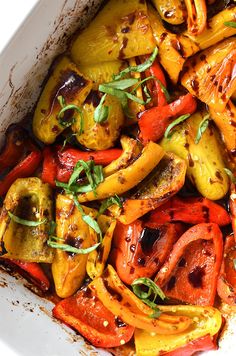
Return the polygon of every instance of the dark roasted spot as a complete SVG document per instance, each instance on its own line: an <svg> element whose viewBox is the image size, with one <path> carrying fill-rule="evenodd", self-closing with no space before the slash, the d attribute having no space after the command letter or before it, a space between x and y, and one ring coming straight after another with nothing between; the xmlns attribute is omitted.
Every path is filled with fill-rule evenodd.
<svg viewBox="0 0 236 356"><path fill-rule="evenodd" d="M189 283L195 288L203 288L203 278L205 275L205 268L200 266L196 266L189 274L188 277Z"/></svg>
<svg viewBox="0 0 236 356"><path fill-rule="evenodd" d="M52 132L57 133L59 132L59 127L56 125L55 124L52 128Z"/></svg>
<svg viewBox="0 0 236 356"><path fill-rule="evenodd" d="M126 242L130 242L131 240L131 238L130 237L126 237L125 240Z"/></svg>
<svg viewBox="0 0 236 356"><path fill-rule="evenodd" d="M121 302L123 298L122 295L117 292L117 291L110 287L110 286L106 279L104 279L104 284L107 290L117 301Z"/></svg>
<svg viewBox="0 0 236 356"><path fill-rule="evenodd" d="M89 105L91 104L95 107L97 107L99 105L101 97L100 96L98 91L94 90L92 90L87 97L84 103Z"/></svg>
<svg viewBox="0 0 236 356"><path fill-rule="evenodd" d="M126 327L126 323L124 322L123 321L121 318L117 317L115 317L115 324L116 324L118 328L125 327Z"/></svg>
<svg viewBox="0 0 236 356"><path fill-rule="evenodd" d="M198 92L199 88L199 83L196 79L192 79L194 80L191 80L190 84L193 90L197 92Z"/></svg>
<svg viewBox="0 0 236 356"><path fill-rule="evenodd" d="M186 265L186 260L183 258L181 258L178 264L178 267L185 267Z"/></svg>
<svg viewBox="0 0 236 356"><path fill-rule="evenodd" d="M125 57L124 50L127 46L128 42L128 38L126 37L124 37L122 43L119 53L119 54L118 58L121 59L123 59Z"/></svg>
<svg viewBox="0 0 236 356"><path fill-rule="evenodd" d="M133 267L130 268L130 273L131 275L134 274L135 270L135 268Z"/></svg>
<svg viewBox="0 0 236 356"><path fill-rule="evenodd" d="M216 175L217 178L221 181L223 181L223 178L220 171L216 171L215 175Z"/></svg>
<svg viewBox="0 0 236 356"><path fill-rule="evenodd" d="M145 266L145 258L138 257L140 258L137 259L137 263L141 266Z"/></svg>
<svg viewBox="0 0 236 356"><path fill-rule="evenodd" d="M130 28L131 27L127 26L121 29L121 31L122 33L126 33L130 32Z"/></svg>
<svg viewBox="0 0 236 356"><path fill-rule="evenodd" d="M162 43L165 39L167 35L167 33L165 32L163 33L162 33L160 37L160 40Z"/></svg>
<svg viewBox="0 0 236 356"><path fill-rule="evenodd" d="M190 152L188 155L189 167L194 167L194 162L192 158Z"/></svg>
<svg viewBox="0 0 236 356"><path fill-rule="evenodd" d="M137 247L133 244L131 244L130 249L131 252L134 253L136 248Z"/></svg>
<svg viewBox="0 0 236 356"><path fill-rule="evenodd" d="M200 60L203 61L207 60L206 59L206 55L205 54L201 54L200 56Z"/></svg>
<svg viewBox="0 0 236 356"><path fill-rule="evenodd" d="M176 277L174 276L172 276L168 282L167 285L167 289L168 291L172 290L175 286L176 281Z"/></svg>
<svg viewBox="0 0 236 356"><path fill-rule="evenodd" d="M145 254L151 253L154 243L160 238L161 234L161 233L160 229L155 229L147 227L145 227L142 231L141 235L140 236L140 242L142 250Z"/></svg>

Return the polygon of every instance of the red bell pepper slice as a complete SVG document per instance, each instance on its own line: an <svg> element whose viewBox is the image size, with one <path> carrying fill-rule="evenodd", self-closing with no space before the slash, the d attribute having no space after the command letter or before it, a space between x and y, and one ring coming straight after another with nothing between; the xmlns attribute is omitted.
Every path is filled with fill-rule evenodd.
<svg viewBox="0 0 236 356"><path fill-rule="evenodd" d="M48 183L52 186L54 187L56 186L55 181L57 178L58 163L57 163L55 154L51 148L52 147L45 147L43 151L43 159L44 157L43 163L42 174L41 179L42 177L43 182Z"/></svg>
<svg viewBox="0 0 236 356"><path fill-rule="evenodd" d="M196 101L191 94L187 94L180 97L173 102L167 105L159 107L154 107L139 114L139 120L138 122L140 130L140 139L145 143L150 140L155 142L159 140L164 134L168 126L172 121L174 119L182 115L186 114L190 114L194 113L197 107Z"/></svg>
<svg viewBox="0 0 236 356"><path fill-rule="evenodd" d="M16 266L20 268L16 270L18 271L18 272L28 279L39 288L44 292L48 291L50 287L50 282L42 268L38 263L32 262L25 262L18 260L8 260L7 258L6 262L11 266L15 267Z"/></svg>
<svg viewBox="0 0 236 356"><path fill-rule="evenodd" d="M224 249L224 257L222 263L219 277L218 281L217 290L218 294L223 301L228 304L232 305L236 305L236 271L234 263L234 259L236 262L236 245L235 240L233 235L231 235L226 238Z"/></svg>
<svg viewBox="0 0 236 356"><path fill-rule="evenodd" d="M41 160L41 156L42 156L40 151L33 151L24 159L13 168L0 182L0 196L1 196L5 195L12 184L16 179L28 177L32 175L38 167Z"/></svg>
<svg viewBox="0 0 236 356"><path fill-rule="evenodd" d="M162 106L167 105L167 102L165 94L162 89L161 84L165 87L166 87L166 81L165 76L161 67L157 60L151 65L151 67L145 71L146 77L153 76L157 79L156 80L148 81L147 84L148 88L151 93L152 101L154 106Z"/></svg>
<svg viewBox="0 0 236 356"><path fill-rule="evenodd" d="M131 224L127 225L117 222L113 237L113 246L111 256L111 260L121 280L125 283L130 285L135 279L143 277L152 277L160 268L168 256L173 246L177 239L183 232L183 230L178 230L178 224L167 224L163 225L153 224L144 226L144 224L139 220L137 220Z"/></svg>
<svg viewBox="0 0 236 356"><path fill-rule="evenodd" d="M165 263L156 276L155 281L163 290L168 297L187 303L199 305L213 305L215 299L217 283L223 254L223 245L222 234L217 224L211 223L202 223L194 226L187 230L179 239L174 246L169 258Z"/></svg>
<svg viewBox="0 0 236 356"><path fill-rule="evenodd" d="M121 346L126 343L132 338L134 331L134 327L127 325L121 320L112 314L89 289L85 290L81 290L74 296L65 299L59 302L53 309L53 316L62 321L76 330L91 343L96 347L100 347L104 348Z"/></svg>
<svg viewBox="0 0 236 356"><path fill-rule="evenodd" d="M197 352L203 351L216 350L218 347L216 341L214 337L213 338L209 335L207 335L190 342L186 345L175 350L165 353L159 355L168 356L191 356Z"/></svg>
<svg viewBox="0 0 236 356"><path fill-rule="evenodd" d="M206 198L200 197L190 197L182 198L175 196L167 202L159 207L153 211L150 215L149 221L157 223L162 224L169 222L175 222L180 221L189 224L195 224L212 222L217 224L223 226L230 224L231 220L229 215L225 209L221 206L210 200Z"/></svg>
<svg viewBox="0 0 236 356"><path fill-rule="evenodd" d="M231 218L233 231L234 233L235 243L236 241L236 189L235 184L232 183L230 189L230 197L229 201L230 211Z"/></svg>

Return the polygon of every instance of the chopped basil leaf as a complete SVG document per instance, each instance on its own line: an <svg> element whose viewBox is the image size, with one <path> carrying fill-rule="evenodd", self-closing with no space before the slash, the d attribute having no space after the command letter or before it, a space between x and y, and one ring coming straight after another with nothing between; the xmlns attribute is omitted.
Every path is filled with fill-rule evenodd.
<svg viewBox="0 0 236 356"><path fill-rule="evenodd" d="M143 63L139 65L135 66L130 66L121 71L119 74L113 76L114 81L115 80L118 80L125 76L127 74L131 72L139 72L139 73L143 72L149 68L152 65L156 58L158 53L158 50L156 46L153 52L149 58Z"/></svg>
<svg viewBox="0 0 236 356"><path fill-rule="evenodd" d="M160 316L161 312L155 303L156 299L159 296L163 301L166 297L160 287L155 284L151 279L143 277L144 278L139 278L134 281L131 285L132 288L135 295L139 298L147 305L151 308L153 309L154 313L150 315L151 318L155 318ZM144 287L146 287L146 290L144 290Z"/></svg>
<svg viewBox="0 0 236 356"><path fill-rule="evenodd" d="M203 134L206 130L208 126L210 121L209 119L209 115L206 115L200 123L198 129L197 134L195 140L195 144L198 144L201 139L201 138Z"/></svg>
<svg viewBox="0 0 236 356"><path fill-rule="evenodd" d="M233 259L234 270L236 271L236 259Z"/></svg>
<svg viewBox="0 0 236 356"><path fill-rule="evenodd" d="M139 79L137 78L129 78L127 79L119 80L111 82L110 82L103 84L103 85L116 89L123 90L127 89L131 87L139 82Z"/></svg>
<svg viewBox="0 0 236 356"><path fill-rule="evenodd" d="M159 79L156 79L158 82L161 88L161 89L165 96L167 103L170 103L171 99L170 100L170 95L167 89L166 88Z"/></svg>
<svg viewBox="0 0 236 356"><path fill-rule="evenodd" d="M51 220L53 221L50 221L49 226L49 233L48 231L49 236L52 236L54 233L57 225L55 221Z"/></svg>
<svg viewBox="0 0 236 356"><path fill-rule="evenodd" d="M69 121L63 119L64 115L65 112L69 110L73 110L78 112L80 115L80 129L79 134L80 136L83 132L83 128L84 122L83 113L80 107L74 104L68 104L67 106L65 100L63 96L58 96L57 99L62 107L57 116L61 125L65 127L69 127L75 123L75 118L72 117Z"/></svg>
<svg viewBox="0 0 236 356"><path fill-rule="evenodd" d="M63 151L67 143L71 143L72 137L78 135L75 133L71 134L69 134L64 140L61 148L60 151Z"/></svg>
<svg viewBox="0 0 236 356"><path fill-rule="evenodd" d="M59 249L66 252L78 254L88 254L93 251L96 250L100 243L98 243L88 248L84 249L79 249L75 247L71 246L67 244L59 243L55 242L55 240L64 240L53 236L50 236L50 237L47 242L48 246L52 247L53 248Z"/></svg>
<svg viewBox="0 0 236 356"><path fill-rule="evenodd" d="M236 178L233 173L232 171L227 168L224 168L224 170L229 177L232 183L236 184Z"/></svg>
<svg viewBox="0 0 236 356"><path fill-rule="evenodd" d="M137 84L131 92L131 93L135 93L138 88L144 83L149 80L157 78L154 76L150 76L148 77L147 77L137 83Z"/></svg>
<svg viewBox="0 0 236 356"><path fill-rule="evenodd" d="M224 25L228 27L236 28L236 22L234 21L235 22L231 21L233 22L230 21L228 22L224 22Z"/></svg>
<svg viewBox="0 0 236 356"><path fill-rule="evenodd" d="M167 138L170 136L170 131L171 133L172 128L186 120L186 119L190 117L190 114L187 114L183 115L179 117L170 124L167 128L165 132L164 137Z"/></svg>
<svg viewBox="0 0 236 356"><path fill-rule="evenodd" d="M27 220L20 218L17 216L13 214L9 211L8 210L8 214L11 219L12 220L17 223L22 225L32 227L36 227L45 223L46 223L47 219L45 219L41 221L33 221Z"/></svg>
<svg viewBox="0 0 236 356"><path fill-rule="evenodd" d="M120 199L116 194L114 197L111 197L103 201L100 207L98 214L99 215L103 214L110 206L115 204L119 206L121 209L122 207L122 203Z"/></svg>
<svg viewBox="0 0 236 356"><path fill-rule="evenodd" d="M97 123L102 123L106 121L108 117L109 113L109 108L108 106L104 106L103 104L106 98L107 94L104 94L100 101L99 105L96 108L94 112L94 121Z"/></svg>

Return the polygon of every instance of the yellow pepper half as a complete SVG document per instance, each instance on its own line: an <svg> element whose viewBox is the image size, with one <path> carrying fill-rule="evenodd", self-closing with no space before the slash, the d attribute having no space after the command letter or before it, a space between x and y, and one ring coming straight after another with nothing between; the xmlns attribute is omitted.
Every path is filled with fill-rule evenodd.
<svg viewBox="0 0 236 356"><path fill-rule="evenodd" d="M219 112L224 111L228 101L233 93L236 89L236 77L234 72L236 57L236 43L235 38L230 38L204 51L188 60L185 64L184 74L181 81L182 85L191 93L210 107Z"/></svg>
<svg viewBox="0 0 236 356"><path fill-rule="evenodd" d="M122 169L107 177L106 177L104 181L97 186L95 194L93 191L85 193L78 195L79 202L84 202L103 199L110 197L116 195L114 194L120 195L126 192L135 186L139 183L152 171L162 158L164 155L164 150L157 144L150 141L143 149L140 155L136 160L126 168Z"/></svg>
<svg viewBox="0 0 236 356"><path fill-rule="evenodd" d="M184 316L171 315L163 313L159 318L155 319L150 317L153 313L153 310L145 304L138 298L122 283L113 267L109 264L102 277L95 278L89 285L89 287L103 304L109 310L115 315L121 318L126 323L132 326L152 332L157 332L161 334L177 334L185 330L192 324L191 318Z"/></svg>
<svg viewBox="0 0 236 356"><path fill-rule="evenodd" d="M57 225L56 232L57 237L63 239L61 242L59 239L58 243L64 243L77 248L85 249L97 244L97 234L83 221L81 213L76 207L71 197L64 195L58 195L56 201L56 221ZM51 267L57 295L62 298L67 298L75 293L83 283L86 273L86 265L88 257L88 254L70 254L57 248L55 251L55 257ZM85 207L83 207L85 212L93 213L91 210L87 211Z"/></svg>
<svg viewBox="0 0 236 356"><path fill-rule="evenodd" d="M192 323L189 328L182 332L175 335L165 335L157 333L152 333L138 329L135 330L135 338L136 356L155 356L163 353L172 351L186 345L192 341L207 335L214 336L220 329L222 322L221 313L216 308L186 305L172 305L168 306L158 306L162 312L177 316L179 315L183 315L191 319Z"/></svg>
<svg viewBox="0 0 236 356"><path fill-rule="evenodd" d="M160 15L163 20L173 25L178 25L184 22L187 14L184 0L152 0L153 3Z"/></svg>
<svg viewBox="0 0 236 356"><path fill-rule="evenodd" d="M155 47L155 42L147 15L147 7L145 1L133 0L110 0L103 8L96 17L85 30L80 33L72 45L71 50L71 55L76 64L81 65L94 64L98 62L110 61L128 58L151 53Z"/></svg>
<svg viewBox="0 0 236 356"><path fill-rule="evenodd" d="M74 104L78 106L82 104L92 88L92 82L84 77L83 76L75 65L68 57L62 57L54 66L51 74L44 88L37 104L33 119L33 130L34 134L38 139L47 144L50 144L54 142L56 138L65 128L60 122L58 118L58 114L62 108L57 98L61 95L63 97L66 105L70 104ZM65 112L66 117L71 119L72 117L79 121L80 121L80 115L72 110Z"/></svg>
<svg viewBox="0 0 236 356"><path fill-rule="evenodd" d="M34 177L32 178L25 178L17 179L11 186L5 198L0 218L0 238L1 252L4 253L3 245L7 252L1 257L13 259L17 259L28 262L36 262L51 263L54 256L54 250L47 245L49 227L49 223L52 219L52 192L50 187L48 184L44 184L39 178ZM41 221L45 220L45 223L35 226L27 226L16 222L10 218L8 212L9 212L22 219L32 221Z"/></svg>

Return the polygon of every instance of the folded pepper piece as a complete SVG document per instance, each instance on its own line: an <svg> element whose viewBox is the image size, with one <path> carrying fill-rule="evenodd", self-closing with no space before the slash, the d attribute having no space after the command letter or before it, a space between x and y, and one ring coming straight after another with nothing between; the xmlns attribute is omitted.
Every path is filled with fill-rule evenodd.
<svg viewBox="0 0 236 356"><path fill-rule="evenodd" d="M57 116L62 108L58 100L59 95L63 97L66 105L74 104L73 105L81 106L92 88L92 81L83 77L76 66L68 57L64 56L53 66L51 74L42 92L36 107L33 119L33 132L36 137L45 144L49 144L53 143L58 135L66 128L65 123L63 126ZM80 121L81 118L79 113L72 110L67 110L64 114L63 121L70 121L73 117L76 121Z"/></svg>
<svg viewBox="0 0 236 356"><path fill-rule="evenodd" d="M168 224L162 225L154 224L146 226L142 221L138 220L127 226L119 222L118 221L114 234L112 249L110 259L120 278L125 283L131 285L136 278L147 277L149 278L156 274L168 256L174 244L184 231L178 224Z"/></svg>
<svg viewBox="0 0 236 356"><path fill-rule="evenodd" d="M139 157L131 164L127 167L105 178L103 182L98 185L95 192L92 191L87 193L80 194L78 197L79 202L93 201L94 200L104 199L116 195L114 194L120 195L124 193L132 188L142 181L157 165L164 155L163 149L158 145L150 141L143 149Z"/></svg>
<svg viewBox="0 0 236 356"><path fill-rule="evenodd" d="M152 332L157 332L161 334L177 334L188 328L192 323L191 319L182 315L178 316L173 316L165 313L161 314L159 318L155 319L150 317L153 313L153 310L145 304L121 282L116 272L110 264L107 268L102 276L94 279L89 285L89 287L93 293L103 304L112 313L120 318L129 325Z"/></svg>
<svg viewBox="0 0 236 356"><path fill-rule="evenodd" d="M186 13L186 9L185 5L184 0L167 0L169 1L163 0L152 0L152 1L160 15L162 19L163 20L173 25L178 25L184 22L187 14Z"/></svg>
<svg viewBox="0 0 236 356"><path fill-rule="evenodd" d="M39 178L34 177L32 178L17 179L10 188L5 198L0 218L0 240L2 257L12 259L28 262L34 262L51 263L54 256L54 250L50 248L47 244L49 224L52 219L52 192L48 184L44 184ZM45 221L45 222L35 227L31 226L31 227L20 224L12 220L7 212L9 212L23 219L33 221Z"/></svg>
<svg viewBox="0 0 236 356"><path fill-rule="evenodd" d="M90 289L82 289L75 295L59 302L53 309L53 316L62 321L76 330L94 346L104 348L120 346L128 342L132 338L134 331L134 327L128 325L108 310Z"/></svg>
<svg viewBox="0 0 236 356"><path fill-rule="evenodd" d="M208 199L201 197L188 197L182 198L175 196L170 200L153 211L149 217L149 221L158 224L164 224L170 222L176 222L180 221L189 224L195 224L212 222L217 224L220 226L224 226L230 224L231 220L229 215L225 209L220 205L215 203Z"/></svg>
<svg viewBox="0 0 236 356"><path fill-rule="evenodd" d="M163 335L156 333L156 335L143 330L135 329L135 344L137 356L169 355L174 356L179 356L190 355L199 350L206 350L214 344L214 336L219 332L222 322L221 313L216 308L187 305L171 305L169 306L159 306L160 310L165 313L169 313L172 315L183 315L190 318L193 321L190 327L181 333L174 335ZM197 349L195 342L199 344ZM199 343L201 340L201 346Z"/></svg>
<svg viewBox="0 0 236 356"><path fill-rule="evenodd" d="M213 305L216 293L217 282L223 255L223 243L222 234L218 226L213 223L202 223L194 226L187 230L179 239L174 246L169 258L158 273L155 279L156 284L160 286L168 297L187 303L199 305Z"/></svg>
<svg viewBox="0 0 236 356"><path fill-rule="evenodd" d="M188 31L190 34L195 36L201 34L204 30L206 26L207 22L207 12L206 1L204 0L185 0L185 4L187 9L188 16L187 20L188 26Z"/></svg>
<svg viewBox="0 0 236 356"><path fill-rule="evenodd" d="M219 277L218 281L217 290L218 294L222 300L224 302L231 305L236 305L236 272L234 262L236 258L236 245L235 240L233 235L229 235L231 236L227 236L224 247L224 255L222 263Z"/></svg>
<svg viewBox="0 0 236 356"><path fill-rule="evenodd" d="M184 71L184 75L182 76L181 83L188 91L217 112L223 112L231 96L236 89L236 42L234 38L229 38L204 51L190 59L185 64Z"/></svg>

